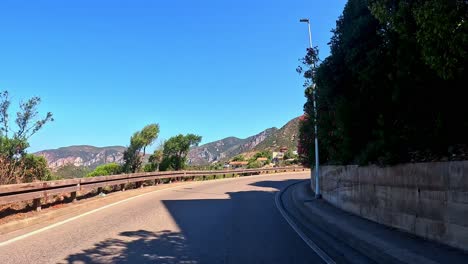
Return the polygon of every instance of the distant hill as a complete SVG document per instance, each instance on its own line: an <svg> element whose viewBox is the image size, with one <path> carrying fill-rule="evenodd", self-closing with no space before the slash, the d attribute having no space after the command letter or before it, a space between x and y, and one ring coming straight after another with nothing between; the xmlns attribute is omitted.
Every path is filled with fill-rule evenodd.
<svg viewBox="0 0 468 264"><path fill-rule="evenodd" d="M277 151L282 147L286 147L291 150L297 150L299 127L300 121L298 117L291 120L260 143L252 150L256 151L260 151L264 150Z"/></svg>
<svg viewBox="0 0 468 264"><path fill-rule="evenodd" d="M77 167L85 167L94 168L99 165L113 162L122 163L123 153L127 147L119 146L97 147L86 145L79 145L77 146L61 147L63 148L45 150L34 153L34 154L43 156L47 159L49 167L53 170L66 165L73 165Z"/></svg>
<svg viewBox="0 0 468 264"><path fill-rule="evenodd" d="M204 165L230 158L241 153L251 150L259 144L264 140L276 132L277 128L269 128L253 136L249 137L245 139L241 139L234 137L230 137L220 140L209 143L196 147L192 148L189 152L188 157L188 163L191 165Z"/></svg>
<svg viewBox="0 0 468 264"><path fill-rule="evenodd" d="M297 143L299 124L299 118L295 118L279 129L274 127L265 130L260 133L245 139L241 139L234 137L230 137L202 145L191 149L188 155L188 163L191 165L206 165L218 161L225 161L239 154L248 152L265 150L278 151L280 147L287 147L288 149L295 150L297 149Z"/></svg>

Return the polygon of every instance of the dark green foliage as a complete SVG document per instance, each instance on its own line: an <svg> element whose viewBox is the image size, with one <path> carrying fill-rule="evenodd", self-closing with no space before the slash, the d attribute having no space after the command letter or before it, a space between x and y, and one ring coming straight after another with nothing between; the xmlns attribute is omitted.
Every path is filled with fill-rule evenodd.
<svg viewBox="0 0 468 264"><path fill-rule="evenodd" d="M247 166L247 169L251 169L260 168L263 166L263 163L259 161L253 160L255 161L250 161Z"/></svg>
<svg viewBox="0 0 468 264"><path fill-rule="evenodd" d="M143 170L146 172L158 171L159 169L159 167L163 159L163 153L162 146L161 146L157 149L156 149L152 155L151 154L148 160L148 161L147 165L146 163Z"/></svg>
<svg viewBox="0 0 468 264"><path fill-rule="evenodd" d="M224 164L219 162L213 164L211 164L208 169L211 170L220 170L224 169Z"/></svg>
<svg viewBox="0 0 468 264"><path fill-rule="evenodd" d="M260 151L256 153L249 159L248 163L247 168L259 168L267 164L271 163L273 154L272 152L268 150L263 150L265 151ZM264 161L260 161L256 160L259 158L265 158L268 160Z"/></svg>
<svg viewBox="0 0 468 264"><path fill-rule="evenodd" d="M38 156L31 154L26 154L24 157L24 171L23 182L31 182L35 180L45 181L61 179L62 178L51 174L48 168L47 160L42 156Z"/></svg>
<svg viewBox="0 0 468 264"><path fill-rule="evenodd" d="M86 175L86 177L104 176L107 175L114 175L122 173L123 169L122 166L116 163L107 163L109 164L104 164L97 167L96 168L96 169Z"/></svg>
<svg viewBox="0 0 468 264"><path fill-rule="evenodd" d="M179 135L172 137L164 143L163 150L163 157L162 161L160 165L160 170L164 171L167 170L180 170L185 167L186 159L188 152L190 148L198 145L201 141L201 136L190 134L185 135L179 134Z"/></svg>
<svg viewBox="0 0 468 264"><path fill-rule="evenodd" d="M284 154L284 160L290 159L294 159L297 158L297 155L294 154L293 151L289 150L285 153Z"/></svg>
<svg viewBox="0 0 468 264"><path fill-rule="evenodd" d="M466 145L468 129L468 108L464 105L465 97L467 55L466 50L468 36L466 28L467 5L455 0L416 1L412 0L376 0L372 1L358 0L349 0L337 25L330 43L331 55L322 62L314 75L310 69L305 73L305 78L313 78L317 86L319 141L321 163L338 164L359 163L393 164L398 162L419 161L447 157L452 146ZM306 92L307 102L304 107L305 113L301 127L299 149L302 161L308 163L314 159L312 91L307 87ZM308 66L316 54L313 50L309 50L305 60ZM305 84L309 87L310 80Z"/></svg>
<svg viewBox="0 0 468 264"><path fill-rule="evenodd" d="M267 158L267 163L270 163L272 159L273 154L272 152L268 150L263 150L265 151L260 151L256 153L255 154L249 161L255 161L259 158Z"/></svg>
<svg viewBox="0 0 468 264"><path fill-rule="evenodd" d="M245 157L242 155L240 154L232 158L232 161L245 161Z"/></svg>
<svg viewBox="0 0 468 264"><path fill-rule="evenodd" d="M130 144L126 151L125 149L123 160L124 158L123 172L137 172L140 168L142 164L142 159L145 155L145 151L147 146L151 145L157 139L159 132L159 124L151 124L146 126L140 131L135 132L132 136L130 140ZM143 152L143 154L140 153Z"/></svg>

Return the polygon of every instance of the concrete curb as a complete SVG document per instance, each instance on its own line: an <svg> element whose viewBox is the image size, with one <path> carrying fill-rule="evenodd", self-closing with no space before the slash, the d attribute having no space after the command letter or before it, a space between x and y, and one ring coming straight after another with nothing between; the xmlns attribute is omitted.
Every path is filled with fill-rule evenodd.
<svg viewBox="0 0 468 264"><path fill-rule="evenodd" d="M345 230L336 225L326 222L322 217L315 215L311 217L311 212L304 207L304 200L308 199L301 199L297 194L297 189L303 186L297 185L293 192L292 199L296 207L301 214L302 217L304 217L310 221L324 232L331 236L335 239L342 241L350 247L356 250L362 254L379 263L402 263L389 254L385 254L381 249L377 248L373 245L366 242L366 241L354 236ZM315 200L312 196L307 198Z"/></svg>
<svg viewBox="0 0 468 264"><path fill-rule="evenodd" d="M326 263L329 264L335 264L335 261L326 253L300 229L294 221L287 213L285 209L284 210L285 207L281 200L281 197L286 190L291 187L297 184L298 183L294 183L294 184L288 186L284 189L276 194L275 197L275 203L277 208L283 217L291 227L308 246Z"/></svg>

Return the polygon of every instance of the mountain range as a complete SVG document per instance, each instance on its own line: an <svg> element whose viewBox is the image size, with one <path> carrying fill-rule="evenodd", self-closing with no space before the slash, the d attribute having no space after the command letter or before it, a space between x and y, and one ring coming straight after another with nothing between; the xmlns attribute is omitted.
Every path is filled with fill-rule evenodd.
<svg viewBox="0 0 468 264"><path fill-rule="evenodd" d="M43 156L47 159L49 167L54 170L55 169L67 165L73 165L77 167L87 167L94 168L99 165L113 162L122 163L123 157L123 153L127 147L120 146L98 147L86 145L78 145L76 146L63 147L56 149L45 150L34 153L34 154Z"/></svg>
<svg viewBox="0 0 468 264"><path fill-rule="evenodd" d="M216 162L221 162L229 159L237 155L249 152L256 151L270 150L271 151L279 151L279 148L284 147L293 150L297 150L297 142L299 126L299 118L294 118L282 127L279 129L274 127L265 130L253 136L244 139L240 139L235 137L230 137L202 145L191 149L188 156L188 163L192 165L204 165Z"/></svg>
<svg viewBox="0 0 468 264"><path fill-rule="evenodd" d="M229 137L192 148L189 152L188 157L188 161L189 165L206 165L215 162L221 162L226 161L235 156L241 154L256 151L268 150L273 151L278 151L280 147L286 147L292 150L297 150L297 143L299 122L299 118L294 118L279 129L274 127L265 130L257 134L244 139L233 137ZM123 159L123 153L127 147L121 146L99 147L84 145L80 145L40 151L34 154L41 155L47 159L49 167L54 170L66 165L72 165L78 167L88 167L92 169L99 165L113 162L122 163Z"/></svg>

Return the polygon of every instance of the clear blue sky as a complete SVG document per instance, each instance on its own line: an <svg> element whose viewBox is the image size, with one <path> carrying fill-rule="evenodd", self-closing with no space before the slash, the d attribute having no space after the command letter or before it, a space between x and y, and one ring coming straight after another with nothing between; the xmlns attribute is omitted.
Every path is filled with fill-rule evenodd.
<svg viewBox="0 0 468 264"><path fill-rule="evenodd" d="M43 101L40 107L42 113L52 111L55 119L30 140L30 151L80 144L101 146L114 145L127 145L131 134L149 123L159 123L161 128L160 139L166 139L179 133L195 133L203 136L204 143L232 136L243 138L273 126L280 127L289 120L302 114L302 107L305 101L302 85L303 79L295 70L308 45L307 26L297 21L303 17L311 17L314 46L319 46L322 60L329 52L328 43L336 21L345 4L344 0L315 1L289 0L260 1L242 0L233 1L207 0L142 1L138 0L118 1L114 0L46 1L2 0L0 4L0 90L9 90L14 104L33 96L40 96Z"/></svg>

